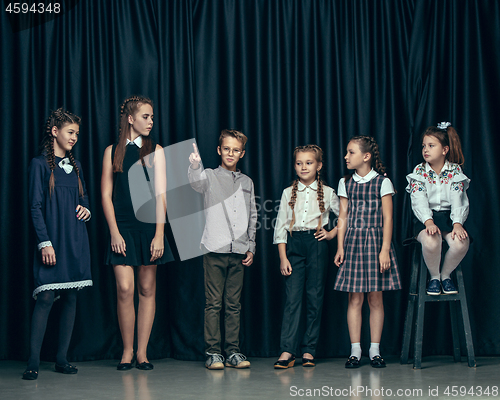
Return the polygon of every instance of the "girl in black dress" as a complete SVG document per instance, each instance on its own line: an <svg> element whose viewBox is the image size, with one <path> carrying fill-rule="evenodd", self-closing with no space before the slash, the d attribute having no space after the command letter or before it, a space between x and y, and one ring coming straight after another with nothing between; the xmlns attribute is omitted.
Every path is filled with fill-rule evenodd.
<svg viewBox="0 0 500 400"><path fill-rule="evenodd" d="M76 374L78 369L67 361L67 353L74 325L76 306L76 293L79 288L92 285L90 263L89 241L85 224L90 218L89 203L81 166L79 162L75 160L71 150L78 140L80 118L75 115L60 108L52 113L46 123L46 134L42 143L43 153L31 161L29 172L29 197L32 219L37 242L37 248L34 260L34 275L35 289L33 293L36 303L31 323L30 357L22 379L37 380L40 360L40 352L48 318L57 290L62 302L62 308L59 331L59 342L55 367L55 371L67 374Z"/></svg>
<svg viewBox="0 0 500 400"><path fill-rule="evenodd" d="M101 185L103 210L110 230L110 244L107 249L105 263L113 266L116 279L118 318L124 347L122 357L117 370L130 370L136 356L136 368L149 371L154 367L147 359L147 347L155 314L156 274L156 266L174 259L164 235L164 229L166 210L166 176L164 155L162 147L152 141L149 135L153 125L153 106L151 100L143 97L134 96L125 100L121 107L119 142L106 148L104 155ZM144 175L155 201L154 214L149 220L142 215L139 221L132 198L139 189L134 186L134 181L129 182L130 173L142 165L144 169ZM137 352L135 356L133 348L135 323L134 292L134 267L137 268L139 302L137 320L137 331L138 335Z"/></svg>

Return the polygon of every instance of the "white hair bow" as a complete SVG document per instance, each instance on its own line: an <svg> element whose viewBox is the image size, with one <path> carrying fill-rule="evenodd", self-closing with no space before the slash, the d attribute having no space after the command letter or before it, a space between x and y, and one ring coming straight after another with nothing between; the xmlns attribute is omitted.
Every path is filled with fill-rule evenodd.
<svg viewBox="0 0 500 400"><path fill-rule="evenodd" d="M437 124L437 127L440 129L446 130L447 128L447 127L451 126L451 123L449 122L441 122Z"/></svg>
<svg viewBox="0 0 500 400"><path fill-rule="evenodd" d="M73 168L68 158L67 157L63 159L58 163L59 167L63 169L66 173L66 174L70 174L72 172Z"/></svg>

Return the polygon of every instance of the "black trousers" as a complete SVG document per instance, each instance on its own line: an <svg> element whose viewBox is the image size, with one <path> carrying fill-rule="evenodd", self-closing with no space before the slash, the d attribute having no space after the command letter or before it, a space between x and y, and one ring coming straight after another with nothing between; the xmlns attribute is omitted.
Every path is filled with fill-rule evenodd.
<svg viewBox="0 0 500 400"><path fill-rule="evenodd" d="M281 352L288 352L298 356L308 352L315 357L316 348L319 335L327 264L328 260L328 246L326 240L320 241L314 238L314 230L305 232L295 231L292 236L288 234L287 245L287 256L292 268L292 272L290 276L285 277L286 298L281 333ZM304 287L306 291L306 324L299 354L299 330L304 292Z"/></svg>

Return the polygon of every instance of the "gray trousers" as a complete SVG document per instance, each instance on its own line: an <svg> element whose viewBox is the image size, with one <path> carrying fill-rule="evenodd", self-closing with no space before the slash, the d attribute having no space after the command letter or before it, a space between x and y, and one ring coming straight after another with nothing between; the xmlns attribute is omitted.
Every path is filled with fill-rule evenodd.
<svg viewBox="0 0 500 400"><path fill-rule="evenodd" d="M239 344L240 322L240 315L241 307L240 300L243 283L244 273L244 266L241 262L247 255L230 253L211 253L204 254L203 260L205 287L205 296L206 300L205 309L204 337L205 341L205 349L206 353L214 353L221 354L221 345L220 316L223 299L224 301L224 317L225 339L224 350L227 356L236 352L240 352Z"/></svg>

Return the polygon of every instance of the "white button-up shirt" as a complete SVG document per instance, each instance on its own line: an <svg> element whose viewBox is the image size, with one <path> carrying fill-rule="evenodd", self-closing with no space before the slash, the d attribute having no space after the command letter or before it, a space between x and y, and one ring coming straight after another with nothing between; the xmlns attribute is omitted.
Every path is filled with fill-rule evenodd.
<svg viewBox="0 0 500 400"><path fill-rule="evenodd" d="M294 208L295 214L295 222L292 231L316 230L318 224L320 215L322 215L322 225L324 226L328 224L330 211L334 212L338 217L339 211L339 199L334 190L330 186L323 185L323 195L325 210L323 214L320 211L317 196L318 185L316 180L309 187L299 181L298 184L297 196ZM274 233L273 244L283 243L287 243L287 234L292 218L292 210L289 205L292 191L292 186L284 189L282 195Z"/></svg>
<svg viewBox="0 0 500 400"><path fill-rule="evenodd" d="M410 193L412 208L415 215L419 221L423 223L427 220L433 218L432 210L436 211L451 210L451 219L453 223L458 223L462 224L466 221L469 211L469 201L466 192L469 186L470 179L463 174L461 167L457 164L446 161L440 173L436 173L426 162L418 165L414 168L413 172L407 175L408 185L405 190Z"/></svg>

